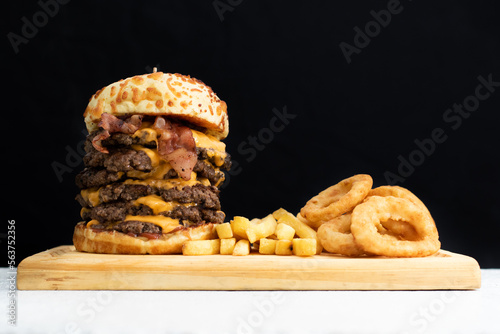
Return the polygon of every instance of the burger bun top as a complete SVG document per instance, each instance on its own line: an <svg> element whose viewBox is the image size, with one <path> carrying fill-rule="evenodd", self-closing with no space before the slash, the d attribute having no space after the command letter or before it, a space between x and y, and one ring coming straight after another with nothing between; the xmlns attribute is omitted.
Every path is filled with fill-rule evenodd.
<svg viewBox="0 0 500 334"><path fill-rule="evenodd" d="M98 124L103 113L108 113L117 116L135 115L133 114L156 116L162 115L186 121L206 129L206 133L221 140L228 136L229 129L227 109L226 103L218 98L211 88L199 80L186 75L157 72L149 74L139 75L118 81L99 90L92 96L84 113L85 122L88 131L92 132L98 129Z"/></svg>

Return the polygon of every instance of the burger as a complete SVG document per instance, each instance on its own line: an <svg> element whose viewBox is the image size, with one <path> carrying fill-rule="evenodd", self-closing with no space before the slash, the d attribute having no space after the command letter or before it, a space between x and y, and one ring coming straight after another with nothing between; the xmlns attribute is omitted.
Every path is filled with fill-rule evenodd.
<svg viewBox="0 0 500 334"><path fill-rule="evenodd" d="M181 253L183 244L188 240L201 240L216 238L215 225L224 222L225 215L221 208L218 190L224 180L224 170L229 170L231 165L230 155L226 153L223 139L227 137L229 129L226 103L218 98L211 88L199 80L184 75L156 72L148 74L135 76L116 82L97 91L91 98L84 114L88 134L85 143L84 169L75 178L80 191L76 198L82 207L80 215L82 219L74 228L73 243L78 251L97 253L126 254L168 254Z"/></svg>

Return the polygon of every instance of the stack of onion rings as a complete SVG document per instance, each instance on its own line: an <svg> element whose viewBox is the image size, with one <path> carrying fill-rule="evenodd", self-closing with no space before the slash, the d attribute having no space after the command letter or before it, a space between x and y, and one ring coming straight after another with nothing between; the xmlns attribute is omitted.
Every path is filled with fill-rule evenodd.
<svg viewBox="0 0 500 334"><path fill-rule="evenodd" d="M433 254L439 250L440 244L437 230L433 218L425 205L420 199L407 189L397 186L382 186L371 190L372 182L371 176L364 174L359 174L344 180L333 186L328 188L309 200L296 217L317 230L318 237L327 252L349 256L376 255L398 257L412 257L427 256Z"/></svg>

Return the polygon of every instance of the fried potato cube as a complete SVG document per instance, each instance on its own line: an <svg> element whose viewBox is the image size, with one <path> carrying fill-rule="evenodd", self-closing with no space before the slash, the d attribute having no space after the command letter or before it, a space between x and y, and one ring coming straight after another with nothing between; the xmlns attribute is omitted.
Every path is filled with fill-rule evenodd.
<svg viewBox="0 0 500 334"><path fill-rule="evenodd" d="M248 240L242 239L237 242L236 242L232 255L239 256L244 256L249 254L250 252L250 244Z"/></svg>
<svg viewBox="0 0 500 334"><path fill-rule="evenodd" d="M230 255L232 254L235 247L236 241L236 239L234 238L229 238L225 239L220 239L220 254L225 255Z"/></svg>
<svg viewBox="0 0 500 334"><path fill-rule="evenodd" d="M288 211L282 208L281 208L277 210L272 214L277 221L284 215L290 212L288 212Z"/></svg>
<svg viewBox="0 0 500 334"><path fill-rule="evenodd" d="M260 238L259 249L259 253L262 254L270 255L275 254L275 252L277 240L272 239L262 238L261 240Z"/></svg>
<svg viewBox="0 0 500 334"><path fill-rule="evenodd" d="M225 239L232 238L233 236L233 232L230 223L224 223L216 225L216 230L219 238L221 239Z"/></svg>
<svg viewBox="0 0 500 334"><path fill-rule="evenodd" d="M233 233L233 235L238 237L240 238L247 239L247 236L246 231L253 223L247 218L240 216L235 216L231 222L230 222Z"/></svg>
<svg viewBox="0 0 500 334"><path fill-rule="evenodd" d="M291 255L293 254L292 247L292 240L277 240L276 243L275 254L278 255Z"/></svg>
<svg viewBox="0 0 500 334"><path fill-rule="evenodd" d="M248 229L247 227L246 233L248 240L252 243L256 242L256 241L271 235L275 233L276 228L277 224L276 220L271 214L263 218L258 223L250 225Z"/></svg>
<svg viewBox="0 0 500 334"><path fill-rule="evenodd" d="M208 255L219 254L220 250L220 239L215 239L211 240L194 240L186 241L183 246L182 251L183 255Z"/></svg>
<svg viewBox="0 0 500 334"><path fill-rule="evenodd" d="M283 209L279 209L273 213L274 218L278 217L278 224L283 223L290 226L295 229L296 234L301 238L312 238L317 240L317 249L316 253L320 254L322 250L322 247L315 230L309 226L298 219L292 214Z"/></svg>
<svg viewBox="0 0 500 334"><path fill-rule="evenodd" d="M278 223L276 229L276 235L279 240L292 240L294 237L296 233L294 228L288 225L283 223Z"/></svg>
<svg viewBox="0 0 500 334"><path fill-rule="evenodd" d="M310 238L294 238L292 242L293 242L293 254L297 256L311 256L316 254L317 248L317 243L316 239Z"/></svg>

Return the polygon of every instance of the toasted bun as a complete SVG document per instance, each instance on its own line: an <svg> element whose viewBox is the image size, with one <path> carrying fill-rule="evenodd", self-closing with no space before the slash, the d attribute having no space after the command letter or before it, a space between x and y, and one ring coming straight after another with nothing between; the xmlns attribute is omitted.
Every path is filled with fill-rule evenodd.
<svg viewBox="0 0 500 334"><path fill-rule="evenodd" d="M205 224L194 227L184 228L175 232L164 234L158 239L154 239L146 241L139 238L129 236L120 232L114 231L107 231L97 232L80 223L76 225L73 236L73 240L76 250L84 252L94 253L117 254L177 254L182 253L182 247L185 242L189 240L199 240L216 239L216 235L215 224Z"/></svg>
<svg viewBox="0 0 500 334"><path fill-rule="evenodd" d="M118 81L97 91L92 97L84 113L86 126L89 132L97 130L99 121L103 112L118 116L137 114L150 115L166 115L188 121L207 130L206 132L220 140L228 136L229 128L226 102L219 99L209 86L198 80L185 75L157 72L149 74L140 75Z"/></svg>

